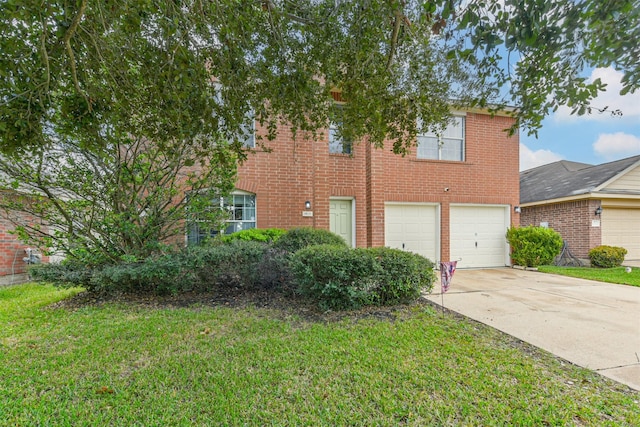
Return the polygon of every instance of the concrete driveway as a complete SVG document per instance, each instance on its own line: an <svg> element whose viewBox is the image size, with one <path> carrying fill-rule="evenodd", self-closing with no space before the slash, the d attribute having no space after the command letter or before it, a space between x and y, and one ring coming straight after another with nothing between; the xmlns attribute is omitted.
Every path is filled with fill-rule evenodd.
<svg viewBox="0 0 640 427"><path fill-rule="evenodd" d="M580 366L594 370L605 376L625 384L636 390L640 390L640 287L617 285L517 269L505 268L480 270L456 270L449 290L444 296L444 306L550 352ZM441 304L440 286L438 282L428 300Z"/></svg>

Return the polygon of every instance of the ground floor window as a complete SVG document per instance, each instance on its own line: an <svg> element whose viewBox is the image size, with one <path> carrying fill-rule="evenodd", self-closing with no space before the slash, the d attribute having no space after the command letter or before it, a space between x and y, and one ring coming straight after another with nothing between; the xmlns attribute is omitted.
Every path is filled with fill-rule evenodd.
<svg viewBox="0 0 640 427"><path fill-rule="evenodd" d="M187 224L187 242L189 245L198 244L209 238L221 233L228 234L239 231L256 227L256 202L254 194L236 193L228 197L212 199L212 207L221 209L228 213L228 218L225 222L225 226L221 229L213 228L205 222L201 221L192 221Z"/></svg>

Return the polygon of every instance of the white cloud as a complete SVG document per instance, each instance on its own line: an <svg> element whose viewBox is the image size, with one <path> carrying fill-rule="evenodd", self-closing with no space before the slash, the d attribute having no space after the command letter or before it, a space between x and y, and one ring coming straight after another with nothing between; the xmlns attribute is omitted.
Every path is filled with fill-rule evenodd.
<svg viewBox="0 0 640 427"><path fill-rule="evenodd" d="M634 135L628 134L621 132L610 134L600 134L593 147L595 153L609 161L615 160L640 154L640 138Z"/></svg>
<svg viewBox="0 0 640 427"><path fill-rule="evenodd" d="M571 115L571 109L567 107L560 107L553 116L556 122L563 122L581 120L592 120L603 121L612 119L610 111L619 110L622 112L622 119L635 118L640 117L640 91L636 91L634 94L620 95L622 88L621 80L623 76L622 72L617 71L611 67L605 68L597 68L593 70L588 80L591 82L599 78L603 83L607 84L606 91L599 94L591 103L592 107L601 108L607 107L607 111L600 113L594 110L592 114L588 114L581 116Z"/></svg>
<svg viewBox="0 0 640 427"><path fill-rule="evenodd" d="M520 171L522 171L546 164L561 160L563 159L560 155L549 150L541 149L534 151L530 149L525 145L521 143L520 146Z"/></svg>

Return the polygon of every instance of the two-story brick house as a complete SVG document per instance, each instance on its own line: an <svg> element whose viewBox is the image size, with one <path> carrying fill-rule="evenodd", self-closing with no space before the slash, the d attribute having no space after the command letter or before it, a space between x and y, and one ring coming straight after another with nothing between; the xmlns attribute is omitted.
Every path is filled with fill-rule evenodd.
<svg viewBox="0 0 640 427"><path fill-rule="evenodd" d="M325 134L325 139L318 141L295 139L287 129L280 129L277 138L268 144L272 152L255 152L239 169L237 190L232 197L220 202L233 212L226 232L246 228L290 228L304 226L328 229L342 235L350 245L361 247L389 246L417 252L434 261L459 260L459 267L489 267L510 265L509 249L505 239L506 228L519 223L519 215L513 209L519 202L519 141L517 136L509 137L504 130L513 125L513 119L505 115L492 116L482 111L455 114L455 120L442 135L419 135L417 147L404 157L392 153L388 148L376 149L364 141L353 145L341 142L330 128ZM198 240L198 230L191 227L188 240Z"/></svg>

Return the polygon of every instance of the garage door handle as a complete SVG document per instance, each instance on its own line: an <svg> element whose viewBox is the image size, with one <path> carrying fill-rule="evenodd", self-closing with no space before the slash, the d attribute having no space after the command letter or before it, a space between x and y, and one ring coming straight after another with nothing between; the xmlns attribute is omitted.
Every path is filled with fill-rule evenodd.
<svg viewBox="0 0 640 427"><path fill-rule="evenodd" d="M475 243L475 247L477 248L478 247L478 243L476 241Z"/></svg>
<svg viewBox="0 0 640 427"><path fill-rule="evenodd" d="M402 244L402 249L406 248L405 247L405 245L403 242Z"/></svg>

